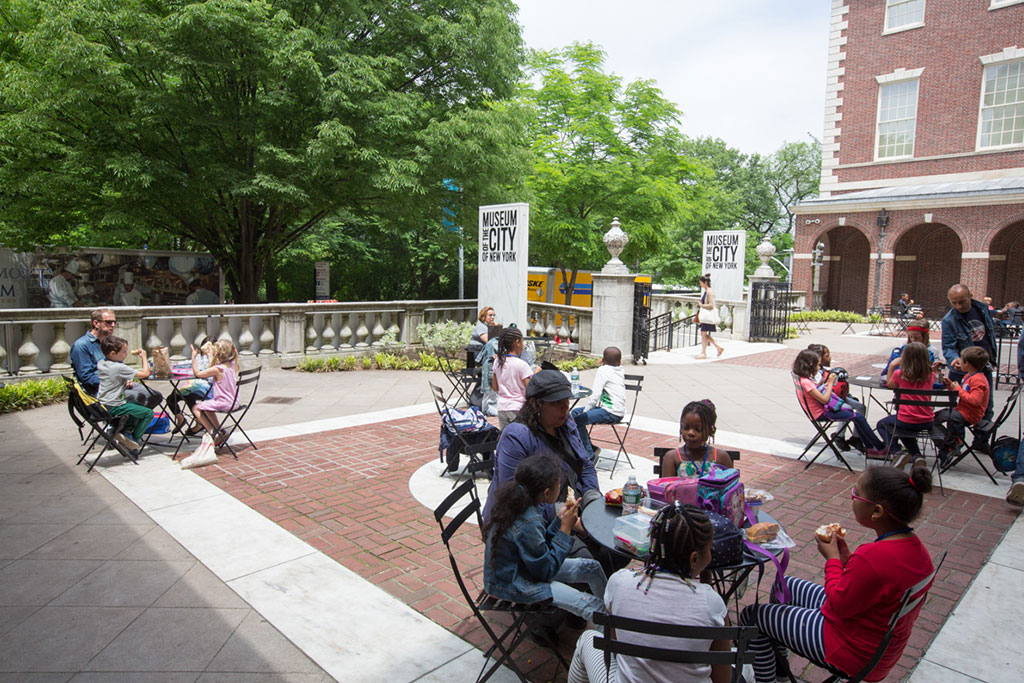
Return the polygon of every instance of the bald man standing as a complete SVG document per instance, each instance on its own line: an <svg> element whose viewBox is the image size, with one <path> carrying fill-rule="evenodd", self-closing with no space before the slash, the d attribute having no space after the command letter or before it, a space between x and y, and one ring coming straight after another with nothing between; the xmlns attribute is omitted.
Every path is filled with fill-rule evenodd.
<svg viewBox="0 0 1024 683"><path fill-rule="evenodd" d="M961 369L960 352L970 346L979 346L985 349L994 363L998 364L998 350L994 325L985 303L973 299L970 291L964 284L956 284L948 291L948 299L952 307L942 319L941 326L943 355L950 368L950 380L959 381L966 375ZM989 400L984 419L991 419L993 415L993 391L989 391ZM990 388L994 388L992 365L984 369Z"/></svg>

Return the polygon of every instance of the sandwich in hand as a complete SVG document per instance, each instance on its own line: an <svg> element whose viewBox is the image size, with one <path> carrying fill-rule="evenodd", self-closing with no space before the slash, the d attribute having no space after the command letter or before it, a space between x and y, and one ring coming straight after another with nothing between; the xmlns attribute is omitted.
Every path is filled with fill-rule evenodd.
<svg viewBox="0 0 1024 683"><path fill-rule="evenodd" d="M832 541L834 535L838 535L840 538L845 537L847 530L837 523L831 523L820 526L816 529L815 533L820 540L825 543L828 543Z"/></svg>
<svg viewBox="0 0 1024 683"><path fill-rule="evenodd" d="M746 534L749 541L759 544L766 543L775 540L779 532L779 525L768 522L759 522L746 529Z"/></svg>

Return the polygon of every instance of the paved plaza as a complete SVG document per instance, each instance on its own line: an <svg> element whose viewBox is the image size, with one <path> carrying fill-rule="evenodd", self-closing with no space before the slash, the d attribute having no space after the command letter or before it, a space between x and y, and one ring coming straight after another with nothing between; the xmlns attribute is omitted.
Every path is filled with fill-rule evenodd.
<svg viewBox="0 0 1024 683"><path fill-rule="evenodd" d="M91 475L74 465L80 442L63 405L0 417L0 681L473 681L487 640L459 594L430 509L450 490L452 479L439 476L438 423L426 382L445 382L439 374L393 371L312 374L269 369L263 373L257 402L245 422L258 447L200 470L185 473L154 449L135 466L117 456L105 457ZM841 326L820 325L808 336L777 346L726 341L722 360L695 361L693 349L653 354L649 365L625 369L644 376L644 389L627 446L639 479L651 478L652 447L674 443L680 407L688 400L709 397L719 407L718 443L742 450L739 467L748 486L769 489L775 497L767 508L796 540L790 574L820 580L823 562L808 537L822 521L844 521L854 543L870 540L851 520L849 490L856 477L831 459L807 469L795 459L813 431L797 408L788 369L796 352L813 339L831 346L834 362L858 374L874 374L895 340L837 334ZM928 499L916 529L935 557L950 550L900 663L888 679L930 683L1018 681L1013 627L1022 605L1024 534L1015 509L1003 503L1008 478L993 485L967 460ZM516 660L533 681L551 680L555 670L551 654L526 642ZM479 581L483 546L471 528L456 537L457 557L471 581ZM623 484L629 467L602 478L602 486ZM571 655L573 631L563 631L563 653ZM825 677L812 668L803 678L814 683ZM855 471L864 467L863 457L850 454ZM754 600L749 589L740 604ZM515 680L505 671L496 680Z"/></svg>

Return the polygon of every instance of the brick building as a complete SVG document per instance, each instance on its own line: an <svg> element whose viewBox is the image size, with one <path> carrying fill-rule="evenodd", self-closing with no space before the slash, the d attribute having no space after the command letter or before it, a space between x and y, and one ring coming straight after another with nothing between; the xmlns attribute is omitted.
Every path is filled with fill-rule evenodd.
<svg viewBox="0 0 1024 683"><path fill-rule="evenodd" d="M946 292L956 282L968 284L977 299L989 294L997 305L1013 299L1024 301L1024 0L834 0L832 10L820 196L797 205L793 288L813 292L813 307L863 312L877 304L894 303L905 290L934 318L947 311Z"/></svg>

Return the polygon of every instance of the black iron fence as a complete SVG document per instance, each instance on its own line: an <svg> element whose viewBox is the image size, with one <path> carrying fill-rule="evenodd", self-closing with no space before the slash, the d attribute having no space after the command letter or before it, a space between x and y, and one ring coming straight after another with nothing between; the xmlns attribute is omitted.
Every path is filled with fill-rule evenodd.
<svg viewBox="0 0 1024 683"><path fill-rule="evenodd" d="M1020 382L1017 354L1018 344L1021 334L1022 324L1009 324L996 322L997 352L995 380L995 388L999 388L1001 384L1013 387Z"/></svg>
<svg viewBox="0 0 1024 683"><path fill-rule="evenodd" d="M783 282L754 282L751 287L750 306L750 339L763 341L772 340L780 342L786 338L789 320L790 310L789 300L790 296L790 284Z"/></svg>

